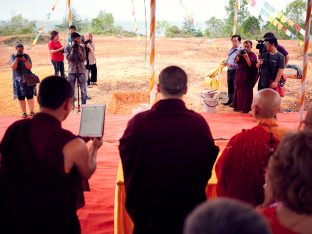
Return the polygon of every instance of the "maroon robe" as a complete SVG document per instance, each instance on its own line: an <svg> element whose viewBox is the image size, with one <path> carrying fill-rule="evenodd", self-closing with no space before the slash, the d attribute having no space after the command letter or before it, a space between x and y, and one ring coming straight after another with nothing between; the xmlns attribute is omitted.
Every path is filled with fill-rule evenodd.
<svg viewBox="0 0 312 234"><path fill-rule="evenodd" d="M208 181L211 176L211 172L219 150L215 144L208 126L204 118L198 114L186 108L183 100L172 99L159 101L151 110L139 114L129 121L128 126L120 142L119 148L124 174L126 193L126 208L134 223L134 233L165 234L181 234L186 216L199 204L206 200L205 189Z"/></svg>
<svg viewBox="0 0 312 234"><path fill-rule="evenodd" d="M235 83L235 89L233 103L233 108L245 113L247 113L251 111L251 107L253 99L253 88L257 82L258 78L258 74L256 66L257 60L257 56L253 52L249 52L248 55L251 61L251 66L248 66L246 60L242 57L241 56L238 62L238 68L236 72Z"/></svg>
<svg viewBox="0 0 312 234"><path fill-rule="evenodd" d="M61 128L61 123L53 117L47 114L39 113L31 120L22 120L16 122L8 128L2 141L0 146L0 150L2 157L0 169L0 233L66 233L80 233L80 227L78 218L76 213L77 207L81 207L83 202L82 185L80 176L74 166L70 173L65 173L64 164L63 148L67 143L76 138L72 133Z"/></svg>
<svg viewBox="0 0 312 234"><path fill-rule="evenodd" d="M216 174L218 179L217 190L217 195L223 197L228 197L237 199L251 204L255 206L262 204L264 199L264 191L263 187L265 180L265 170L267 166L270 155L270 133L261 126L257 126L249 130L245 130L231 138L226 148L216 163ZM272 136L273 142L272 146L275 150L280 142L275 136Z"/></svg>

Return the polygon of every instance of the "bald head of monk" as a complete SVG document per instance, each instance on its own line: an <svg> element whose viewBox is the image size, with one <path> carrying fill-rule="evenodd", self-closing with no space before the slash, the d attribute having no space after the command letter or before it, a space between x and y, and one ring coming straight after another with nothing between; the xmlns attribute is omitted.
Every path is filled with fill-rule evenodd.
<svg viewBox="0 0 312 234"><path fill-rule="evenodd" d="M258 92L255 96L253 100L253 103L252 108L254 116L257 119L272 118L280 111L281 102L281 98L280 96L275 90L271 89L263 89Z"/></svg>
<svg viewBox="0 0 312 234"><path fill-rule="evenodd" d="M312 130L312 108L310 108L307 113L304 123L305 124L304 127L305 130Z"/></svg>

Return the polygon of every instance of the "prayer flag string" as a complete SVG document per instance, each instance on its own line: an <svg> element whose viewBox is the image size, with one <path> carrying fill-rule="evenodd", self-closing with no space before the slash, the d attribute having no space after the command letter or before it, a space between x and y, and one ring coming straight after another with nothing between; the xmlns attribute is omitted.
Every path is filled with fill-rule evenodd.
<svg viewBox="0 0 312 234"><path fill-rule="evenodd" d="M38 40L44 31L52 14L55 9L57 4L58 4L59 0L57 0L54 4L51 9L51 12L48 13L47 16L46 20L43 25L39 28L34 40L33 41L31 47L31 48L35 46Z"/></svg>

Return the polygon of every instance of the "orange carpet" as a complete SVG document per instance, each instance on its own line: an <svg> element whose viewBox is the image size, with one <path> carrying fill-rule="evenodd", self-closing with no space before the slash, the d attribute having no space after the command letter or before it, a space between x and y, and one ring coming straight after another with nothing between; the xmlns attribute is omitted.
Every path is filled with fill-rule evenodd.
<svg viewBox="0 0 312 234"><path fill-rule="evenodd" d="M106 119L104 138L104 144L99 152L97 162L97 170L90 180L91 192L85 193L86 201L86 206L79 211L79 217L81 224L83 234L109 234L113 233L113 228L114 196L116 181L117 169L119 160L118 147L118 141L123 133L130 116L124 116L108 115ZM203 114L209 125L212 131L213 137L217 140L217 144L223 149L230 137L239 132L244 128L250 128L256 123L249 115L233 113L234 114ZM298 113L288 113L286 114L279 114L278 119L281 125L295 130L298 125ZM63 127L78 134L80 116L76 114L71 114L68 119L64 122ZM17 119L12 117L0 117L0 138L1 140L7 127Z"/></svg>

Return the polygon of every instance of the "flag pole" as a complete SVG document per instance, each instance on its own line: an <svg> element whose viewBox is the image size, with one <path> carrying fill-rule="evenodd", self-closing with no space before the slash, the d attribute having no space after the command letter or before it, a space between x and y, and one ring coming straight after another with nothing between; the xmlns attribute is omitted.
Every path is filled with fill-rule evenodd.
<svg viewBox="0 0 312 234"><path fill-rule="evenodd" d="M150 18L150 82L149 86L150 90L150 106L151 106L155 103L157 90L157 84L155 80L155 39L156 35L155 31L156 25L156 0L150 0L150 13L151 11Z"/></svg>
<svg viewBox="0 0 312 234"><path fill-rule="evenodd" d="M234 16L233 31L233 35L235 35L237 31L237 26L238 12L239 4L239 0L236 0L235 3L235 9Z"/></svg>
<svg viewBox="0 0 312 234"><path fill-rule="evenodd" d="M306 91L305 89L307 76L308 64L308 53L310 37L310 22L311 14L312 0L307 0L307 9L306 13L305 30L304 46L304 50L303 55L304 53L303 60L303 70L301 82L301 90L300 94L301 94L300 98L299 107L300 107L299 114L299 120L300 126L303 119L303 117L305 98Z"/></svg>

